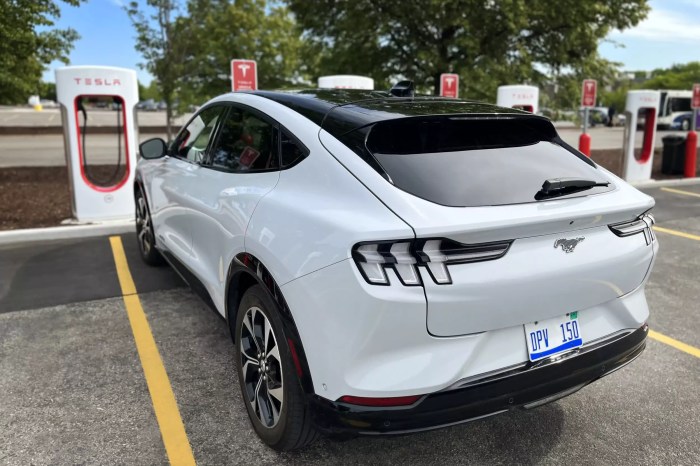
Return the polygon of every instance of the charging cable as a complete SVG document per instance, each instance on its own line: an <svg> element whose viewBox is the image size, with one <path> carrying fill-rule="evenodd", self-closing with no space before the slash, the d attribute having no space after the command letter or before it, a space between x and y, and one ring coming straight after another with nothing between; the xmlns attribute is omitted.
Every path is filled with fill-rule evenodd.
<svg viewBox="0 0 700 466"><path fill-rule="evenodd" d="M113 186L121 170L122 158L122 147L121 143L122 131L122 120L121 116L124 109L122 100L118 97L114 97L113 101L117 106L117 148L118 154L117 163L114 172L105 180L100 180L90 172L88 162L86 140L87 125L88 115L83 103L82 99L79 100L77 106L78 111L82 113L83 117L83 124L81 129L83 162L83 169L87 176L91 181L99 186L106 187Z"/></svg>

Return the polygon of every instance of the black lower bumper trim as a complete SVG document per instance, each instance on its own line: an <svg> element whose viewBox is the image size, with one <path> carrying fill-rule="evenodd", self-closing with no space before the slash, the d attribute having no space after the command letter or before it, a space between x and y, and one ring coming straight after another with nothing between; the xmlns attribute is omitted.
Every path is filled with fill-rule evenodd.
<svg viewBox="0 0 700 466"><path fill-rule="evenodd" d="M404 408L372 408L333 402L314 395L310 397L310 405L315 423L320 430L328 434L365 435L398 434L440 428L522 407L528 408L542 405L568 395L629 363L643 352L649 327L644 326L632 332L585 348L575 355L543 364L526 366L508 373L472 382L463 387L429 394L412 406Z"/></svg>

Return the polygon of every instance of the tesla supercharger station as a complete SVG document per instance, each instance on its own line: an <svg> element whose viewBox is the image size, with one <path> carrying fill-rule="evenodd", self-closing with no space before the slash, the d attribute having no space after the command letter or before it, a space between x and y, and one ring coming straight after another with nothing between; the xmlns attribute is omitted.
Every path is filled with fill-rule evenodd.
<svg viewBox="0 0 700 466"><path fill-rule="evenodd" d="M368 77L352 75L334 75L330 76L318 77L318 87L322 89L351 89L374 90L374 80Z"/></svg>
<svg viewBox="0 0 700 466"><path fill-rule="evenodd" d="M627 181L636 181L649 180L651 177L656 135L656 121L660 99L660 92L651 90L628 91L625 108L625 122L623 148L623 178ZM643 130L641 150L635 150L635 144L637 129L640 122ZM639 122L642 117L643 121Z"/></svg>
<svg viewBox="0 0 700 466"><path fill-rule="evenodd" d="M61 107L64 132L65 152L71 190L72 212L75 221L82 223L133 218L134 212L133 187L134 171L137 160L137 146L138 136L134 112L135 106L138 102L138 88L136 71L128 69L98 66L75 66L55 70L57 99ZM101 126L98 135L96 123ZM104 127L111 128L105 133Z"/></svg>
<svg viewBox="0 0 700 466"><path fill-rule="evenodd" d="M537 113L539 100L539 88L534 86L526 85L507 85L503 86L499 86L497 92L497 106L521 109L533 113Z"/></svg>

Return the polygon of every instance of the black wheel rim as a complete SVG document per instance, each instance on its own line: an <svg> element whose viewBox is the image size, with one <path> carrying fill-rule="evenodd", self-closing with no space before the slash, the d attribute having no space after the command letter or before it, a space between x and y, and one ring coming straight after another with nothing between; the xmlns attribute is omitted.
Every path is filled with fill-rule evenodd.
<svg viewBox="0 0 700 466"><path fill-rule="evenodd" d="M260 308L255 306L248 309L244 315L239 342L242 373L246 399L258 419L264 427L273 428L279 421L284 401L283 390L283 377L278 343L270 322Z"/></svg>

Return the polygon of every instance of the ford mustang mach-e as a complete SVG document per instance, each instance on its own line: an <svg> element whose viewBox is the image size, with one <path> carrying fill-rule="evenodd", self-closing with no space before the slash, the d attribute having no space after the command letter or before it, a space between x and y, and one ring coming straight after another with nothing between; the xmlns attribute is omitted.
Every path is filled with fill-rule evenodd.
<svg viewBox="0 0 700 466"><path fill-rule="evenodd" d="M235 364L243 398L255 432L271 447L282 450L304 447L320 433L344 435L404 433L442 427L518 408L532 408L565 396L634 360L644 350L649 312L644 289L658 246L652 227L654 201L564 143L549 120L525 112L469 101L371 91L311 90L294 92L259 91L221 95L201 107L170 144L156 138L142 144L135 188L137 237L143 259L151 265L167 260L205 301L226 318L237 350Z"/></svg>

